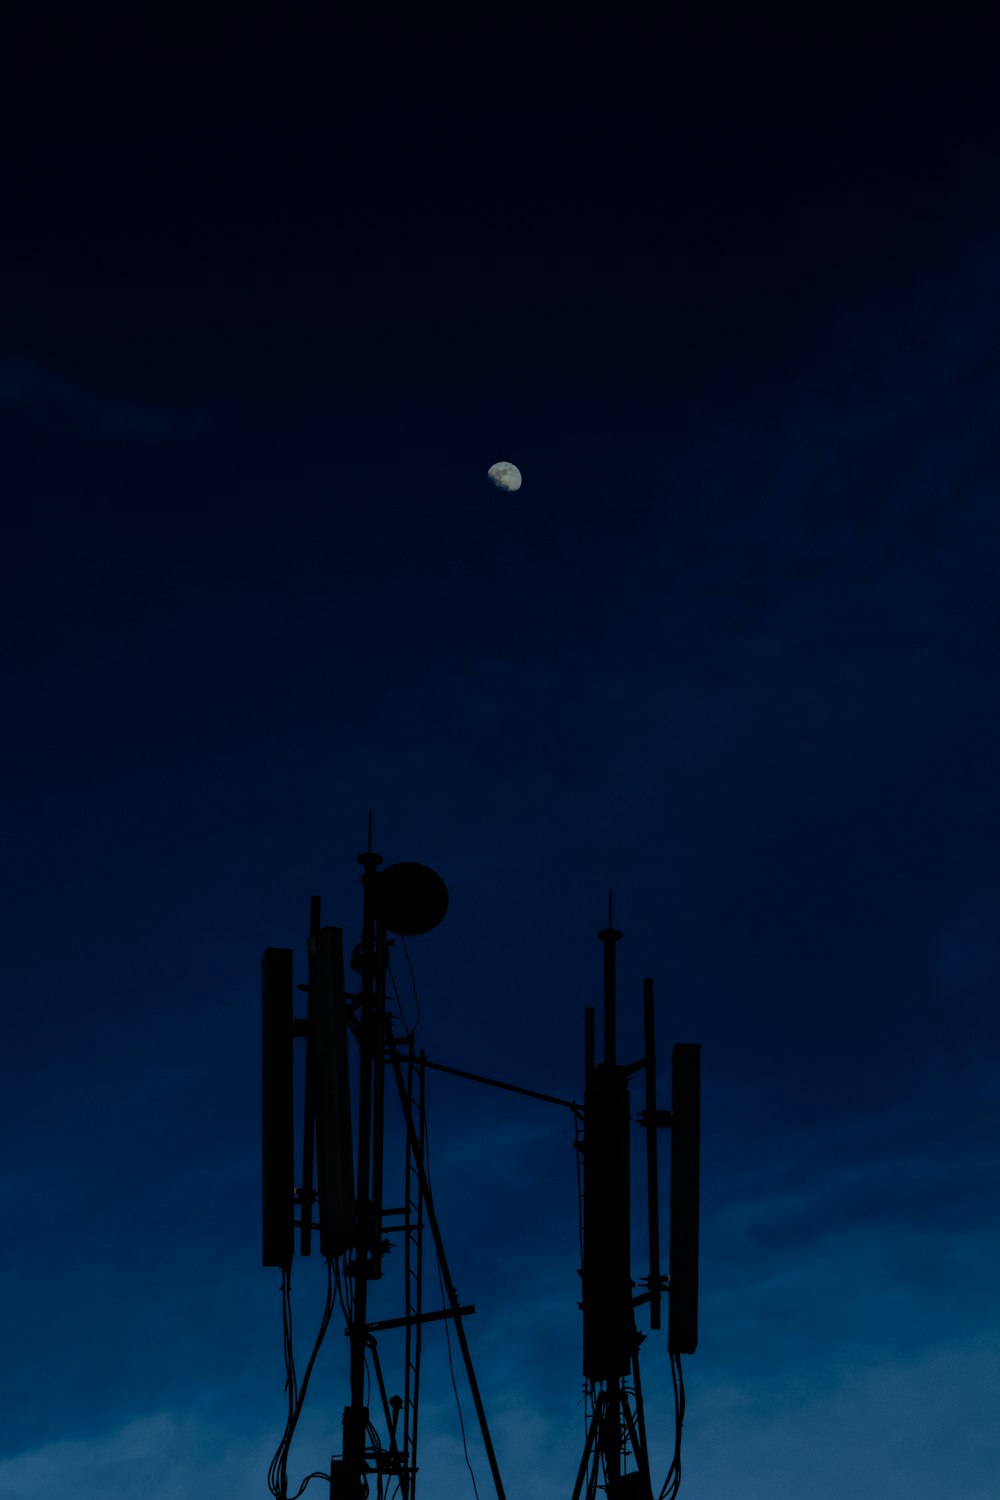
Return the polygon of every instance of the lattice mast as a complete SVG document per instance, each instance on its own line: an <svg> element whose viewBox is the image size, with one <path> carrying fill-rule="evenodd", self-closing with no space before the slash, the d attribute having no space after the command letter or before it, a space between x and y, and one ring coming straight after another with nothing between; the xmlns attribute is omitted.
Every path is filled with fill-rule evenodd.
<svg viewBox="0 0 1000 1500"><path fill-rule="evenodd" d="M402 1500L415 1500L422 1327L429 1321L453 1321L498 1498L505 1498L462 1319L476 1310L461 1304L450 1273L426 1171L423 1098L425 1057L416 1051L412 1032L397 1038L385 1000L390 934L409 936L427 931L443 920L448 900L443 880L425 866L409 863L380 868L383 858L372 850L369 825L369 848L357 858L362 866L363 912L361 941L351 953L351 968L360 978L356 994L345 990L343 930L321 925L319 897L311 898L310 919L306 1018L293 1018L292 950L267 949L262 961L263 1023L263 1265L280 1267L287 1288L298 1228L302 1256L310 1255L317 1230L322 1254L341 1289L347 1322L349 1402L342 1412L342 1450L330 1460L330 1500L357 1500L384 1493L397 1481ZM406 1133L402 1205L386 1207L383 1201L387 1070ZM382 1319L371 1318L371 1284L382 1280L388 1234L402 1239L402 1314ZM294 1188L293 1037L306 1042L301 1183ZM376 1335L402 1329L401 1394L388 1392ZM436 1268L444 1289L445 1306L427 1311L423 1291L425 1226L430 1231ZM356 1045L357 1110L354 1136L348 1055L349 1040ZM286 1500L283 1466L272 1465L272 1494ZM368 1386L379 1397L382 1437L365 1398ZM286 1430L286 1451L298 1412Z"/></svg>
<svg viewBox="0 0 1000 1500"><path fill-rule="evenodd" d="M643 980L644 1057L628 1065L618 1062L616 1028L616 945L620 940L609 896L608 925L597 934L603 946L602 1058L597 1060L595 1008L585 1009L584 1104L429 1061L416 1050L412 1028L397 1038L385 998L390 937L427 932L442 920L449 902L443 880L422 864L383 865L371 846L371 822L367 850L362 854L363 932L349 959L360 985L353 995L345 990L343 930L321 925L319 897L311 901L306 1017L293 1018L292 950L268 949L263 956L263 1265L280 1267L286 1314L296 1227L302 1256L310 1255L315 1233L346 1315L349 1350L349 1401L342 1414L342 1449L330 1461L329 1479L331 1500L380 1500L396 1484L403 1500L415 1500L422 1329L429 1322L448 1318L454 1326L498 1500L506 1499L462 1320L476 1309L461 1305L450 1272L426 1172L424 1084L426 1067L569 1109L582 1125L583 1233L582 1294L586 1437L571 1500L594 1500L600 1488L610 1500L653 1500L635 1309L648 1304L651 1331L660 1330L662 1296L668 1294L668 1353L675 1391L676 1449L659 1500L674 1500L680 1483L680 1436L684 1399L679 1357L697 1346L700 1046L676 1043L672 1058L672 1110L657 1108L653 981ZM646 1109L637 1117L646 1138L648 1271L639 1293L631 1274L630 1182L631 1076L644 1072ZM393 1208L383 1204L387 1069L405 1128L403 1203ZM402 1239L402 1313L375 1321L370 1316L371 1283L382 1281L387 1235ZM660 1272L658 1131L671 1128L669 1277ZM290 1365L289 1420L268 1480L275 1500L288 1500L285 1460L308 1381L308 1369L300 1392ZM293 1037L306 1040L301 1182L294 1187ZM376 1335L402 1329L401 1393L388 1394ZM425 1226L430 1232L445 1305L428 1312L423 1291ZM353 1132L349 1046L357 1047L357 1132ZM378 1393L384 1441L365 1400L368 1389ZM290 1326L286 1321L286 1356L290 1357Z"/></svg>
<svg viewBox="0 0 1000 1500"><path fill-rule="evenodd" d="M600 1487L610 1500L652 1500L652 1484L639 1363L641 1336L636 1325L635 1308L648 1303L651 1330L660 1330L662 1294L669 1292L668 1351L676 1381L679 1371L678 1355L694 1352L697 1342L697 1310L700 1048L697 1044L675 1044L672 1062L674 1109L657 1109L653 980L643 981L644 1056L625 1066L617 1058L616 946L623 934L613 926L613 903L609 893L608 925L597 934L603 946L603 1058L597 1062L594 1007L585 1010L585 1075L583 1137L583 1260L582 1272L583 1362L588 1419L585 1446L571 1500L593 1500ZM629 1078L642 1070L645 1083L645 1111L638 1117L646 1135L648 1267L644 1291L636 1293L631 1273L630 1111ZM661 1276L657 1131L671 1127L670 1277ZM681 1406L677 1405L675 1459L663 1491L678 1489Z"/></svg>

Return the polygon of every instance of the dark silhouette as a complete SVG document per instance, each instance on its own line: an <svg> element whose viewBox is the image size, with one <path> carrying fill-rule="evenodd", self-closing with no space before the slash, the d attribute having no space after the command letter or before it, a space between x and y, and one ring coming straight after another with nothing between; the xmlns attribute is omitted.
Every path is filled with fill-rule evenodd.
<svg viewBox="0 0 1000 1500"><path fill-rule="evenodd" d="M583 1131L583 1268L584 1372L589 1414L587 1437L571 1500L593 1500L600 1485L611 1500L653 1500L639 1362L639 1338L634 1309L648 1303L652 1330L659 1330L662 1290L669 1291L668 1351L675 1391L675 1446L673 1459L659 1496L671 1500L681 1485L680 1442L685 1400L679 1355L694 1352L697 1340L697 1290L700 1046L678 1043L673 1052L673 1108L670 1113L656 1108L653 981L644 979L644 1058L627 1066L617 1062L615 946L623 934L613 926L610 896L608 926L598 934L604 948L603 1061L595 1062L595 1011L589 1006L585 1014L585 1083ZM635 1295L631 1276L630 1207L629 1076L643 1068L647 1106L638 1119L646 1134L649 1267L645 1291ZM660 1273L657 1130L671 1127L670 1278L665 1282Z"/></svg>
<svg viewBox="0 0 1000 1500"><path fill-rule="evenodd" d="M293 1018L293 952L268 948L262 962L263 1265L281 1269L289 1414L268 1478L274 1500L289 1500L287 1459L317 1355L336 1304L346 1319L350 1353L350 1401L343 1413L342 1448L326 1472L307 1475L298 1494L316 1477L329 1481L331 1500L357 1500L397 1482L403 1500L415 1496L422 1328L434 1320L454 1327L498 1500L506 1499L463 1323L476 1308L461 1304L449 1269L428 1176L423 1101L426 1070L432 1068L568 1108L575 1118L582 1161L583 1255L582 1269L583 1363L588 1407L587 1437L572 1497L594 1500L599 1484L612 1500L652 1500L635 1309L648 1303L652 1329L659 1330L662 1293L669 1293L668 1351L675 1389L675 1452L660 1496L670 1500L680 1485L680 1435L685 1401L679 1355L693 1352L697 1341L699 1046L682 1043L673 1049L673 1112L657 1110L652 980L644 981L645 1056L626 1066L616 1058L615 945L623 935L610 924L599 935L604 947L603 1060L595 1062L595 1009L586 1009L584 1105L430 1061L416 1050L414 1031L388 1008L386 986L392 940L431 931L447 912L448 891L437 873L415 862L387 866L374 851L362 853L363 932L349 959L361 987L346 991L342 929L320 925L320 898L311 901L306 1017ZM302 1256L310 1255L315 1230L327 1269L327 1298L316 1343L299 1385L292 1348L290 1287L296 1227ZM649 1223L649 1272L638 1296L631 1275L629 1077L644 1069ZM392 1209L382 1204L386 1072L391 1076L405 1128L405 1202ZM404 1312L396 1318L369 1320L368 1283L382 1279L387 1232L402 1237ZM670 1278L660 1276L657 1131L672 1127ZM301 1183L294 1187L293 1039L306 1044ZM375 1335L402 1330L401 1394L388 1394ZM424 1227L430 1234L445 1305L431 1311L423 1307ZM366 1401L367 1361L371 1361L386 1436L380 1437ZM348 1054L351 1038L358 1048L357 1135L354 1139Z"/></svg>

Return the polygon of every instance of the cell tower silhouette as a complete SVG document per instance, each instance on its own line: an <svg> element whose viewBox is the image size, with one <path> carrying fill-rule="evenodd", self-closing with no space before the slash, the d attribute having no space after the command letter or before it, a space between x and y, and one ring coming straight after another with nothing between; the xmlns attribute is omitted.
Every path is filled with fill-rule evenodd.
<svg viewBox="0 0 1000 1500"><path fill-rule="evenodd" d="M648 1306L651 1331L660 1330L663 1293L668 1297L667 1349L674 1389L675 1453L657 1500L673 1500L680 1485L680 1441L685 1399L680 1359L697 1345L700 1046L680 1043L672 1051L672 1111L657 1109L653 984L644 980L644 1056L627 1066L617 1062L615 948L622 935L611 922L598 935L604 947L603 1058L595 1060L595 1008L586 1008L584 1105L428 1060L387 1002L386 979L393 940L428 932L443 920L449 898L442 878L421 863L389 864L372 851L370 818L368 850L359 856L363 897L362 934L349 959L359 987L351 993L345 987L343 929L321 925L319 897L311 900L305 1018L294 1018L293 952L269 947L262 959L262 1264L281 1270L288 1407L285 1429L269 1473L269 1487L276 1500L288 1500L287 1459L319 1348L337 1305L344 1314L349 1351L349 1404L343 1409L341 1449L325 1472L307 1475L296 1496L314 1479L328 1480L330 1500L414 1499L418 1472L418 1422L423 1328L442 1319L454 1328L498 1500L506 1497L464 1326L475 1307L461 1304L452 1279L428 1177L424 1105L426 1071L433 1069L565 1107L573 1112L582 1164L582 1296L586 1434L571 1500L593 1500L600 1488L610 1500L653 1500L635 1309ZM297 1229L301 1255L310 1256L315 1235L327 1269L327 1295L319 1335L300 1384L292 1352L290 1287ZM646 1137L649 1272L640 1291L631 1277L629 1079L641 1070L645 1080L645 1110L637 1117ZM382 1202L387 1084L397 1099L404 1129L403 1203L391 1208ZM369 1284L382 1281L384 1259L394 1240L403 1246L398 1316L370 1319ZM671 1128L669 1277L660 1274L658 1131ZM301 1181L295 1186L294 1042L305 1039ZM397 1393L389 1394L377 1338L393 1329L403 1336ZM443 1306L425 1308L425 1235L429 1230ZM355 1135L349 1054L352 1041L357 1049L357 1102ZM374 1395L382 1411L376 1420L367 1403Z"/></svg>

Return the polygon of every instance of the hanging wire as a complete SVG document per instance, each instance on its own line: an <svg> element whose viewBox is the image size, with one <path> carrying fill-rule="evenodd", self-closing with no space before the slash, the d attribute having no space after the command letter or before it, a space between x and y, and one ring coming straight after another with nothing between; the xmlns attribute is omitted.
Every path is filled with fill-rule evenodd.
<svg viewBox="0 0 1000 1500"><path fill-rule="evenodd" d="M401 1040L405 1041L410 1039L414 1036L421 1017L421 1009L413 967L406 945L404 936L398 935L409 971L414 1000L416 1008L416 1017L412 1025L408 1024L403 1008L402 999L391 965L387 964L387 971L392 987L393 996L398 1010L403 1029Z"/></svg>
<svg viewBox="0 0 1000 1500"><path fill-rule="evenodd" d="M675 1445L673 1457L662 1488L657 1500L675 1500L681 1486L681 1441L686 1402L680 1356L670 1353L669 1359L674 1392L675 1414Z"/></svg>
<svg viewBox="0 0 1000 1500"><path fill-rule="evenodd" d="M421 1014L421 1009L414 971L404 936L400 935L400 942L409 970L413 992L414 1001L416 1008L416 1018L413 1026L408 1034L412 1036L420 1022Z"/></svg>
<svg viewBox="0 0 1000 1500"><path fill-rule="evenodd" d="M286 1369L286 1388L289 1398L289 1405L285 1428L268 1472L268 1488L275 1500L298 1500L313 1479L323 1479L329 1484L331 1475L317 1471L308 1475L294 1494L290 1496L288 1490L287 1464L291 1443L301 1414L313 1368L328 1327L335 1303L333 1259L327 1259L327 1291L319 1331L300 1386L295 1374L291 1319L290 1272L283 1272L282 1287L283 1324Z"/></svg>
<svg viewBox="0 0 1000 1500"><path fill-rule="evenodd" d="M406 1040L413 1035L413 1028L409 1027L403 1009L402 1001L391 963L387 965L387 973L392 989L392 994L396 1004L403 1030L401 1040Z"/></svg>
<svg viewBox="0 0 1000 1500"><path fill-rule="evenodd" d="M284 1459L294 1422L294 1415L298 1393L292 1334L292 1312L290 1286L291 1268L282 1268L281 1292L283 1331L283 1352L286 1376L284 1389L287 1397L287 1410L285 1426L277 1453L272 1460L268 1475L268 1487L273 1495L281 1495L283 1486L287 1490L287 1481L282 1479Z"/></svg>
<svg viewBox="0 0 1000 1500"><path fill-rule="evenodd" d="M298 1394L298 1389L294 1358L293 1327L291 1292L291 1266L283 1270L281 1289L282 1303L284 1358L286 1371L286 1391L288 1395L290 1420Z"/></svg>
<svg viewBox="0 0 1000 1500"><path fill-rule="evenodd" d="M345 1279L349 1290L345 1297L345 1284L340 1275L340 1267L334 1264L334 1283L336 1296L348 1327L353 1323L353 1308L349 1303L349 1291L353 1290L349 1279Z"/></svg>
<svg viewBox="0 0 1000 1500"><path fill-rule="evenodd" d="M462 1439L466 1465L469 1471L476 1499L479 1500L479 1494L475 1476L469 1454L466 1431L455 1373L450 1339L449 1320L445 1317L444 1323L449 1367ZM445 1294L442 1274L439 1265L438 1270L438 1275L443 1305L445 1300Z"/></svg>
<svg viewBox="0 0 1000 1500"><path fill-rule="evenodd" d="M375 1461L377 1500L384 1500L384 1482L382 1466L379 1460L384 1456L385 1450L375 1426L369 1421L366 1428L366 1433L369 1440L369 1449Z"/></svg>

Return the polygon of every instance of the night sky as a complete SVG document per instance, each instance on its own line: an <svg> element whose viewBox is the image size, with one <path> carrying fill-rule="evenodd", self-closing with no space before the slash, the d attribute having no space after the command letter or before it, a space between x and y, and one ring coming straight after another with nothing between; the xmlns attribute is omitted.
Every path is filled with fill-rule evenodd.
<svg viewBox="0 0 1000 1500"><path fill-rule="evenodd" d="M599 1004L608 889L614 889L621 1054L640 1055L642 977L656 979L661 1092L674 1040L703 1045L701 1338L685 1369L684 1490L688 1500L920 1500L1000 1494L998 995L1000 991L1000 103L989 32L950 7L807 17L680 5L526 21L474 6L463 20L391 10L347 23L324 5L209 7L197 27L181 9L53 4L8 7L0 47L3 267L0 337L4 813L0 1491L2 1500L261 1496L285 1419L279 1272L260 1267L260 954L294 946L302 980L310 895L354 943L370 809L377 851L438 869L451 893L444 924L408 942L429 1058L571 1099L582 1097L584 1006ZM427 1098L435 1197L510 1500L568 1500L584 1443L573 1120L559 1108L434 1075ZM471 1494L443 1341L429 1329L420 1421L423 1498ZM348 1349L333 1320L289 1465L294 1485L340 1450ZM646 1411L659 1481L674 1444L665 1333L643 1346ZM292 1275L300 1363L316 1333L326 1276L317 1256ZM644 1276L643 1144L634 1128L635 1273ZM520 492L495 490L485 471L502 458L523 470ZM417 1011L400 949L392 960L405 1014ZM480 1496L491 1493L482 1449L469 1438Z"/></svg>

